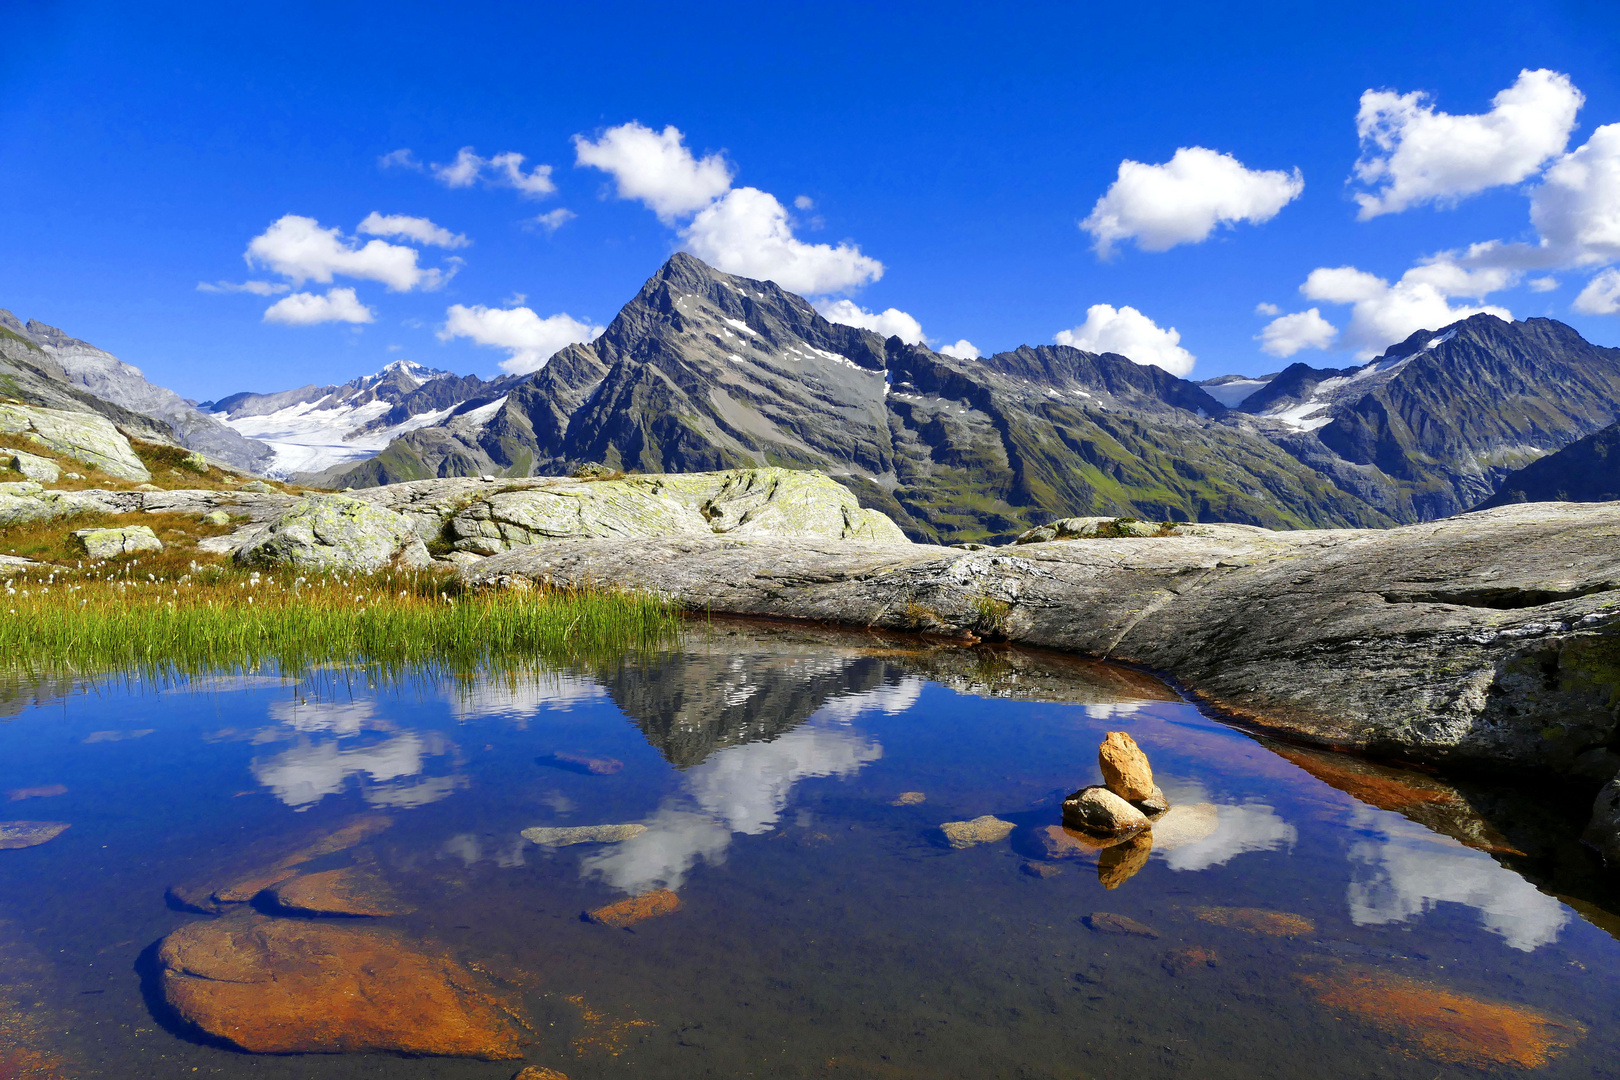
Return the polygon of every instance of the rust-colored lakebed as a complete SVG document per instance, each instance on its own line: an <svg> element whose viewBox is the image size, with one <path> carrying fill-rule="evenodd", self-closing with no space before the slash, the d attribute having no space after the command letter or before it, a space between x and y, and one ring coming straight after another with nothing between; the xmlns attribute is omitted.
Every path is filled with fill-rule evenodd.
<svg viewBox="0 0 1620 1080"><path fill-rule="evenodd" d="M0 1077L498 1078L529 1077L1047 1077L1594 1076L1615 1059L1620 946L1599 927L1615 908L1594 871L1574 900L1534 873L1536 849L1492 801L1433 777L1260 743L1210 720L1141 673L1064 658L722 625L665 653L572 670L368 686L364 677L223 676L182 686L109 685L18 705L0 731L0 818L30 843L0 850ZM1073 789L1102 781L1096 748L1108 731L1131 732L1173 807L1148 834L1110 843L1063 828L1058 805Z"/></svg>

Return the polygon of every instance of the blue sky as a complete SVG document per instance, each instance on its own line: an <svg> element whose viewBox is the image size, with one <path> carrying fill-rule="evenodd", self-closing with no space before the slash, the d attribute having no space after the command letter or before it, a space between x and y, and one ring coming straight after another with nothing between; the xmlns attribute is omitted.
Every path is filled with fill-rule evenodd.
<svg viewBox="0 0 1620 1080"><path fill-rule="evenodd" d="M1276 370L1291 361L1347 366L1413 310L1492 308L1564 319L1599 344L1620 344L1620 246L1620 207L1605 184L1620 171L1620 128L1601 146L1593 132L1620 121L1620 17L1611 3L1133 5L779 4L139 5L10 3L0 82L0 305L90 340L193 398L347 379L400 357L483 376L535 364L562 339L604 324L678 246L800 277L847 319L896 308L938 347L965 340L986 354L1026 343L1128 341L1197 377ZM1357 139L1367 91L1391 92L1371 102L1387 147ZM424 219L466 245L444 248L398 217ZM1274 319L1291 316L1266 354L1258 337ZM267 295L198 289L256 281ZM1171 167L1121 179L1123 161ZM1406 293L1386 287L1417 267Z"/></svg>

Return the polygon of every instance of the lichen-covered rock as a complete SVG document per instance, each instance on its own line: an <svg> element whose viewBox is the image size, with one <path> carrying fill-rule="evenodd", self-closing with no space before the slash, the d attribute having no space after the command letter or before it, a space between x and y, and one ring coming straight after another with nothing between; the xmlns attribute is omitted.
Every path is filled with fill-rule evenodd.
<svg viewBox="0 0 1620 1080"><path fill-rule="evenodd" d="M244 567L285 565L308 570L334 570L375 571L395 563L408 567L423 567L431 561L423 543L403 517L365 501L338 494L306 496L272 521L259 537L236 551L235 560Z"/></svg>
<svg viewBox="0 0 1620 1080"><path fill-rule="evenodd" d="M251 1053L394 1053L510 1060L520 1057L518 1031L490 988L476 975L450 958L378 929L248 915L190 924L167 936L158 952L164 998L181 1018L208 1033Z"/></svg>
<svg viewBox="0 0 1620 1080"><path fill-rule="evenodd" d="M141 552L162 550L163 544L149 526L128 526L113 528L98 528L75 530L72 535L79 541L91 559L108 559Z"/></svg>
<svg viewBox="0 0 1620 1080"><path fill-rule="evenodd" d="M813 537L908 543L904 535L885 514L861 508L854 494L822 473L778 468L755 468L721 472L659 477L662 491L698 510L713 533L750 538Z"/></svg>
<svg viewBox="0 0 1620 1080"><path fill-rule="evenodd" d="M547 540L567 538L635 538L666 535L701 535L707 531L702 520L687 507L653 489L655 485L639 480L591 482L569 481L550 487L496 493L467 505L449 521L446 531L456 549L486 556Z"/></svg>
<svg viewBox="0 0 1620 1080"><path fill-rule="evenodd" d="M201 519L204 523L215 526L225 526L230 524L231 518L228 512L219 509L215 509L204 514Z"/></svg>
<svg viewBox="0 0 1620 1080"><path fill-rule="evenodd" d="M50 459L21 451L0 447L0 467L10 468L21 474L29 480L45 483L54 483L59 480L61 471L58 465Z"/></svg>
<svg viewBox="0 0 1620 1080"><path fill-rule="evenodd" d="M128 440L108 419L99 415L22 405L0 404L0 434L20 435L56 453L91 465L112 476L128 481L145 482L151 479L150 473L135 453Z"/></svg>
<svg viewBox="0 0 1620 1080"><path fill-rule="evenodd" d="M1105 785L1110 791L1129 802L1138 802L1152 798L1156 790L1150 765L1146 756L1128 733L1114 731L1107 734L1099 749L1099 762Z"/></svg>
<svg viewBox="0 0 1620 1080"><path fill-rule="evenodd" d="M1104 787L1091 786L1071 794L1062 805L1064 825L1104 836L1115 836L1137 832L1151 826L1146 816L1128 802Z"/></svg>

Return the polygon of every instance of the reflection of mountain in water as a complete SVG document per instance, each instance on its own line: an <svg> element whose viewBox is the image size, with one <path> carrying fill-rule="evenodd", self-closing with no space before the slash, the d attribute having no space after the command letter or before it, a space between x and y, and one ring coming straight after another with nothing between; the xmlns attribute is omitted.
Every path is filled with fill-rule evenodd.
<svg viewBox="0 0 1620 1080"><path fill-rule="evenodd" d="M777 655L740 651L677 652L603 673L603 681L616 705L640 727L648 741L672 764L682 769L698 765L720 748L774 739L795 728L830 700L899 683L904 674L879 658L847 655Z"/></svg>

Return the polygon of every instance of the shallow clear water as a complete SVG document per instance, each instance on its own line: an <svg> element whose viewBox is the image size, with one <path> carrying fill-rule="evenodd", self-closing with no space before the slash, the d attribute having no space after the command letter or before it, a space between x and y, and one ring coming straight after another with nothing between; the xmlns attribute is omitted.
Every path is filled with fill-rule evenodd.
<svg viewBox="0 0 1620 1080"><path fill-rule="evenodd" d="M0 819L69 822L68 832L36 848L0 851L0 1076L509 1078L523 1063L352 1055L250 1055L188 1032L164 1006L154 947L167 933L214 916L179 910L170 889L221 882L362 814L387 816L388 829L303 869L368 865L417 910L378 922L473 966L527 1026L526 1060L575 1077L1303 1077L1594 1076L1615 1062L1620 946L1604 929L1606 899L1562 900L1508 867L1523 846L1444 783L1267 745L1216 722L1137 672L1035 654L924 650L868 638L724 627L667 655L592 671L371 687L331 675L298 684L267 676L41 693L0 724L0 792L43 790L0 806ZM1096 745L1112 729L1132 732L1182 816L1133 875L1126 859L1050 848L1062 795L1097 778ZM581 920L582 911L661 887L679 895L679 909L619 930ZM642 823L648 831L622 843L541 848L518 835L526 827ZM953 850L938 826L990 814L1016 826L1006 838Z"/></svg>

